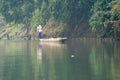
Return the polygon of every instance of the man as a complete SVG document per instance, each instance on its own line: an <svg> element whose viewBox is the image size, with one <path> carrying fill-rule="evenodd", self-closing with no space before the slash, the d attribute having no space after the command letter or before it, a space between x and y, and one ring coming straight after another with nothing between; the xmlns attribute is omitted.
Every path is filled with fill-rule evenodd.
<svg viewBox="0 0 120 80"><path fill-rule="evenodd" d="M42 26L39 24L37 28L38 36L40 40L42 37Z"/></svg>

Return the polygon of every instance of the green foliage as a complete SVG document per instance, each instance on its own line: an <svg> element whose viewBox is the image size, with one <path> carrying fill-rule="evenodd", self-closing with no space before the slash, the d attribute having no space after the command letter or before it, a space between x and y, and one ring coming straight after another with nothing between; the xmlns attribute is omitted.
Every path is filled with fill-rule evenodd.
<svg viewBox="0 0 120 80"><path fill-rule="evenodd" d="M91 15L89 21L90 25L92 29L92 30L96 30L99 25L102 24L103 24L103 22L107 19L109 19L109 9L108 2L110 1L104 0L99 0L101 1L97 0L94 4L92 8L91 9Z"/></svg>
<svg viewBox="0 0 120 80"><path fill-rule="evenodd" d="M120 18L120 0L114 0L110 3L111 9L111 20L119 20Z"/></svg>
<svg viewBox="0 0 120 80"><path fill-rule="evenodd" d="M8 22L23 23L27 21L25 20L28 20L31 16L31 15L34 10L34 1L32 0L27 1L29 0L18 0L20 1L16 0L12 0L14 1L8 0L0 0L1 5L0 9L2 14L7 22Z"/></svg>
<svg viewBox="0 0 120 80"><path fill-rule="evenodd" d="M85 22L90 25L91 29L99 33L99 31L101 32L100 35L103 34L103 35L106 34L109 36L113 35L115 31L117 31L119 30L114 28L116 25L115 26L113 22L115 21L119 21L120 17L120 1L118 0L18 0L12 0L14 1L8 0L0 0L0 15L1 13L4 17L4 20L9 23L22 24L23 24L28 27L29 26L33 29L35 30L36 26L37 23L41 23L44 26L48 20L52 20L56 23L57 22L61 22L66 23L68 27L66 28L70 29L74 29L76 26L81 27L80 23ZM112 34L107 34L107 33L111 33ZM87 28L89 28L88 25ZM85 25L84 27L86 27Z"/></svg>
<svg viewBox="0 0 120 80"><path fill-rule="evenodd" d="M84 16L88 15L89 9L90 6L92 2L87 0L70 0L72 1L66 0L50 0L52 1L44 0L22 0L18 1L16 0L12 1L8 0L0 0L1 4L2 4L0 8L1 8L1 12L7 22L24 23L28 23L29 21L33 21L33 20L29 20L32 19L36 18L38 20L35 20L37 23L37 21L43 24L45 24L48 19L52 19L56 21L56 20L59 21L68 22L68 24L72 22L73 23L75 24L79 22L80 18L82 18ZM37 11L38 13L35 12Z"/></svg>
<svg viewBox="0 0 120 80"><path fill-rule="evenodd" d="M101 37L115 37L117 32L118 32L119 28L115 28L118 27L119 27L120 11L119 6L120 8L120 1L118 0L97 0L94 4L92 8L91 9L91 15L89 21L89 23L93 31L95 31L101 35ZM102 31L101 32L101 33L98 32ZM119 25L116 25L117 24Z"/></svg>

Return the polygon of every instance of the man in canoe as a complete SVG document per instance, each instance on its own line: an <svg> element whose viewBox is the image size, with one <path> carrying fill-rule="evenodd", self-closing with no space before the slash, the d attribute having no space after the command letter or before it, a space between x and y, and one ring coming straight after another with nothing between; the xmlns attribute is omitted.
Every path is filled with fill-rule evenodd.
<svg viewBox="0 0 120 80"><path fill-rule="evenodd" d="M42 37L42 26L40 24L37 26L37 30L39 39L43 38Z"/></svg>

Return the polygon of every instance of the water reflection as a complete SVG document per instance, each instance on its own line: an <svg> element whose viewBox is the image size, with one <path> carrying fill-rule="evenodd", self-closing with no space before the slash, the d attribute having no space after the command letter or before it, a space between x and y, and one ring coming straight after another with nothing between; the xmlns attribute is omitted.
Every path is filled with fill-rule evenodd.
<svg viewBox="0 0 120 80"><path fill-rule="evenodd" d="M40 53L42 48L42 64L38 64L39 66L37 70L35 71L40 71L36 74L38 79L45 80L59 80L63 79L61 80L67 80L63 78L66 78L66 74L67 66L65 63L66 59L65 61L65 44L57 43L39 43L39 49Z"/></svg>
<svg viewBox="0 0 120 80"><path fill-rule="evenodd" d="M5 53L1 53L1 52L0 50L0 54L3 54L1 57L2 57L2 59L0 58L0 61L4 61L2 62L0 62L0 80L34 80L33 73L34 72L32 63L31 52L33 52L34 46L32 50L31 46L32 44L28 42L24 42L14 41L16 42L10 41L6 41L8 42L3 41L2 43L1 41L0 48L2 48L2 52L3 52ZM32 77L29 77L30 76Z"/></svg>
<svg viewBox="0 0 120 80"><path fill-rule="evenodd" d="M76 75L74 75L77 79L90 80L119 80L120 78L120 65L119 61L120 57L119 54L120 56L120 43L116 43L112 41L108 41L94 40L71 40L69 44L68 45L68 51L69 55L75 54L75 58L73 59L69 58L68 60L71 62L72 62L70 66L73 70L74 69L72 72L72 73L76 73ZM73 64L74 66L74 67L72 66Z"/></svg>
<svg viewBox="0 0 120 80"><path fill-rule="evenodd" d="M109 41L111 42L106 42L98 40L82 40L76 39L78 40L74 40L68 41L69 42L63 44L61 43L40 43L36 41L0 41L0 80L120 80L120 62L119 64L120 58L120 44L119 42L115 42Z"/></svg>
<svg viewBox="0 0 120 80"><path fill-rule="evenodd" d="M42 60L42 46L40 42L38 45L37 54L37 58L38 60Z"/></svg>

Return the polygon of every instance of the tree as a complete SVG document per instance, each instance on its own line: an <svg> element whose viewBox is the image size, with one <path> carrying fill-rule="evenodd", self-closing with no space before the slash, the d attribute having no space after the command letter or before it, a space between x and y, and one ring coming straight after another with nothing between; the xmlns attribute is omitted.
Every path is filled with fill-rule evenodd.
<svg viewBox="0 0 120 80"><path fill-rule="evenodd" d="M112 0L99 0L101 1L97 0L94 4L92 8L91 9L91 15L89 20L89 24L90 24L92 30L98 33L98 36L103 37L110 37L111 36L113 32L111 31L112 27L112 24L109 23L111 15L110 13L111 7L109 4L111 1Z"/></svg>
<svg viewBox="0 0 120 80"><path fill-rule="evenodd" d="M1 14L3 15L5 20L7 20L5 21L10 23L11 22L20 23L24 23L29 22L29 20L31 17L32 13L34 10L34 1L32 0L18 0L20 1L16 0L12 0L14 1L8 0L0 0L1 5L0 10L1 10Z"/></svg>

